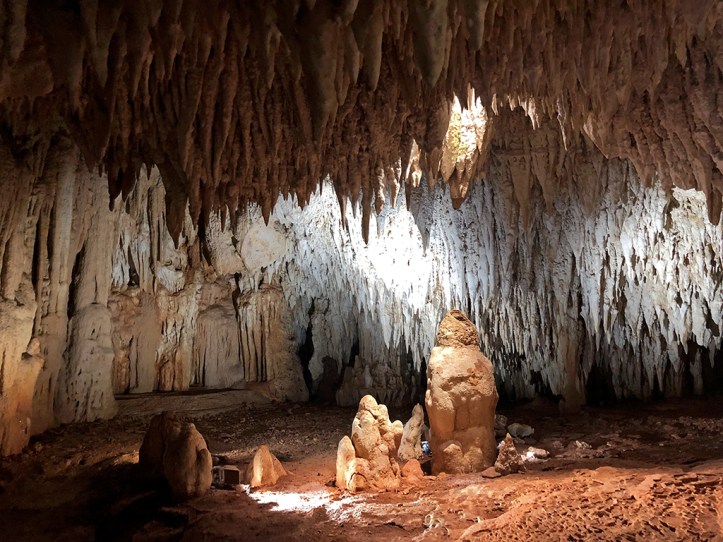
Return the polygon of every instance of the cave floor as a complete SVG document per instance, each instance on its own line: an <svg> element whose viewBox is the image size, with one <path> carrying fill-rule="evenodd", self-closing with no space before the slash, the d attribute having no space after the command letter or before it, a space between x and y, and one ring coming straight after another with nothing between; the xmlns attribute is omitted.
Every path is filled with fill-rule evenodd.
<svg viewBox="0 0 723 542"><path fill-rule="evenodd" d="M180 413L191 418L207 439L211 452L226 462L244 467L259 444L267 443L291 474L271 489L253 491L212 489L207 495L181 505L173 504L166 493L144 482L137 473L138 450L151 415L154 397L120 401L121 412L114 420L59 427L35 439L25 453L0 460L0 540L366 540L723 540L723 397L589 409L572 416L559 416L552 405L540 401L500 411L513 421L534 426L536 440L517 447L521 451L531 444L551 451L551 459L528 466L528 472L488 480L479 474L430 476L415 484L405 481L399 493L349 494L333 488L336 444L349 430L356 409L307 405L264 405L250 400L241 393L227 392L227 396L198 394L170 401L193 408ZM412 408L390 412L405 422ZM167 405L169 398L161 398L156 405Z"/></svg>

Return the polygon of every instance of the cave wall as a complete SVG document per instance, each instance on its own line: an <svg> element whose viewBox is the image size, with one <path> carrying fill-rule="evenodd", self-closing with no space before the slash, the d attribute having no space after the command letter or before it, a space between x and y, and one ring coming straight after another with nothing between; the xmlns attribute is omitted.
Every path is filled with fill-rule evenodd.
<svg viewBox="0 0 723 542"><path fill-rule="evenodd" d="M187 211L177 245L166 229L166 188L158 170L143 171L129 197L110 202L105 177L89 170L70 141L57 139L37 165L17 161L0 145L8 191L15 197L1 200L0 304L0 443L4 454L20 451L31 436L59 423L111 417L116 411L114 394L186 390L193 386L254 388L275 400L304 400L331 377L339 404L353 404L367 392L392 405L419 396L425 362L440 318L452 306L466 310L480 329L483 350L493 359L500 389L509 397L530 397L539 392L561 398L563 408L577 408L593 390L618 398L704 393L721 350L723 268L722 225L709 222L705 195L694 190L666 189L659 176L641 182L629 161L605 158L585 136L565 143L558 125L546 122L533 130L529 117L519 110L499 115L494 136L480 138L490 153L482 181L471 186L464 202L455 202L446 184L430 182L411 161L419 186L405 194L381 193L380 214L370 217L325 181L302 210L296 200L280 198L266 224L262 206L251 204L244 213L214 213L198 228ZM306 342L313 345L306 363L310 390L305 386L299 350ZM469 167L464 156L447 167Z"/></svg>

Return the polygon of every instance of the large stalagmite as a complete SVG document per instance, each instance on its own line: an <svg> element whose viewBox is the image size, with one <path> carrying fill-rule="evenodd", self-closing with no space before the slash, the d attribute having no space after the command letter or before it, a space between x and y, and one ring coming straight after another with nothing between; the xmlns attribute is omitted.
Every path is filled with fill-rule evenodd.
<svg viewBox="0 0 723 542"><path fill-rule="evenodd" d="M432 453L432 473L446 472L450 473L477 472L493 465L496 455L496 444L494 431L495 411L498 398L492 365L479 349L479 334L475 326L460 310L449 311L440 324L435 347L430 353L427 371L428 381L425 402L430 424L430 445Z"/></svg>
<svg viewBox="0 0 723 542"><path fill-rule="evenodd" d="M714 0L621 3L466 1L427 2L361 1L177 2L172 0L58 3L18 1L0 4L0 161L4 193L0 200L0 454L18 452L36 434L58 423L110 417L116 409L113 394L254 385L273 399L301 400L317 392L326 366L337 369L336 403L353 405L369 392L389 405L418 399L427 355L446 306L466 308L494 365L501 392L511 397L554 396L569 410L589 399L701 393L721 385L723 148L721 121L723 4Z"/></svg>

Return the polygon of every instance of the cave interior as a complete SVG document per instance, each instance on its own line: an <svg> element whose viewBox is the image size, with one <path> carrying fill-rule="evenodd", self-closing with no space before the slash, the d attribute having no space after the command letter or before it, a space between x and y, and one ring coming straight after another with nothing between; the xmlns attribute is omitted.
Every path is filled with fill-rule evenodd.
<svg viewBox="0 0 723 542"><path fill-rule="evenodd" d="M0 7L0 513L4 540L387 540L723 540L723 6L719 0L518 1L508 0L3 0ZM147 473L157 446L156 479Z"/></svg>

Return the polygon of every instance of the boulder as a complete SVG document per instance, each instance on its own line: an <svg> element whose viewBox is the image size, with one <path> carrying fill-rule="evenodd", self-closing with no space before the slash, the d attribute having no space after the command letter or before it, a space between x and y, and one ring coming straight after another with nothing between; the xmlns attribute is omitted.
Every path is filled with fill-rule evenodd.
<svg viewBox="0 0 723 542"><path fill-rule="evenodd" d="M412 412L412 416L404 426L401 443L399 447L398 457L403 463L412 459L418 459L422 457L423 453L421 445L422 435L424 428L424 412L421 404L416 404Z"/></svg>
<svg viewBox="0 0 723 542"><path fill-rule="evenodd" d="M427 372L427 389L425 400L430 427L430 445L432 453L432 472L436 474L442 472L453 473L482 471L494 463L496 455L495 428L495 410L498 398L492 365L479 349L479 336L475 327L460 310L451 310L441 322L437 338L437 344L430 354Z"/></svg>
<svg viewBox="0 0 723 542"><path fill-rule="evenodd" d="M203 437L197 430L194 424L180 420L171 412L163 412L152 419L139 452L139 462L152 478L165 478L175 499L184 500L205 494L212 484L212 458Z"/></svg>
<svg viewBox="0 0 723 542"><path fill-rule="evenodd" d="M244 478L244 483L248 484L253 487L257 487L275 485L279 478L288 475L281 463L269 449L267 445L263 445L259 447L252 460L247 467Z"/></svg>
<svg viewBox="0 0 723 542"><path fill-rule="evenodd" d="M399 488L400 470L396 458L404 429L400 421L391 422L385 405L378 404L372 396L368 395L361 399L357 413L352 425L351 439L347 442L346 437L340 442L337 454L337 486L344 489L357 490L363 489L384 490Z"/></svg>
<svg viewBox="0 0 723 542"><path fill-rule="evenodd" d="M514 438L524 439L530 437L534 434L535 430L530 426L525 424L515 423L511 423L507 428L507 432Z"/></svg>
<svg viewBox="0 0 723 542"><path fill-rule="evenodd" d="M503 475L519 472L523 472L526 470L523 459L517 451L511 435L508 433L505 438L500 444L499 451L494 467L497 472Z"/></svg>

